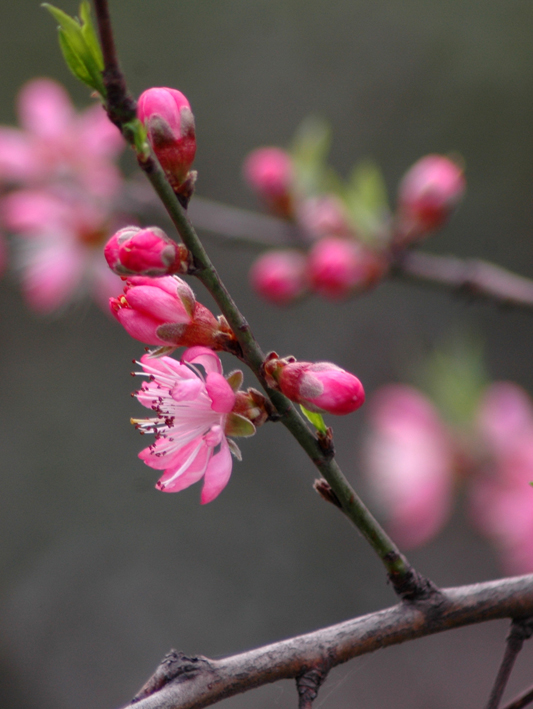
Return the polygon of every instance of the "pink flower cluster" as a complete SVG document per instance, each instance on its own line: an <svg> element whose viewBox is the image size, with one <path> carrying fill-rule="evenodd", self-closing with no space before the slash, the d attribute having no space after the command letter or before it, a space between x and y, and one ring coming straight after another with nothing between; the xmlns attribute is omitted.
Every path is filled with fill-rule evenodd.
<svg viewBox="0 0 533 709"><path fill-rule="evenodd" d="M410 169L400 184L397 214L393 221L387 213L373 215L373 234L362 233L347 201L334 194L310 194L303 181L299 179L290 154L278 148L269 147L255 150L246 159L243 169L244 178L270 212L294 223L304 237L298 248L270 251L259 257L250 270L250 284L263 298L279 305L287 304L310 292L332 299L341 299L373 287L384 278L394 257L398 251L424 238L430 231L443 225L464 193L465 185L462 169L450 159L439 155L427 155Z"/></svg>
<svg viewBox="0 0 533 709"><path fill-rule="evenodd" d="M75 111L68 95L61 85L49 79L37 79L25 84L18 97L18 111L21 128L0 127L0 184L3 194L0 203L0 221L4 229L16 237L15 250L21 273L23 290L29 305L35 310L45 313L56 310L87 291L105 308L110 294L116 290L118 278L107 269L101 248L108 237L120 224L115 212L123 181L115 161L125 145L118 129L110 123L102 107L97 104L79 114Z"/></svg>
<svg viewBox="0 0 533 709"><path fill-rule="evenodd" d="M370 488L394 538L404 547L414 547L426 543L440 531L450 515L456 486L459 481L463 482L466 490L470 516L475 526L492 541L499 551L504 568L509 573L533 572L533 468L533 403L521 388L511 382L496 382L486 388L477 406L477 411L469 429L458 430L445 423L433 403L419 391L409 386L393 385L382 388L372 399L369 406L370 428L365 447L365 470Z"/></svg>

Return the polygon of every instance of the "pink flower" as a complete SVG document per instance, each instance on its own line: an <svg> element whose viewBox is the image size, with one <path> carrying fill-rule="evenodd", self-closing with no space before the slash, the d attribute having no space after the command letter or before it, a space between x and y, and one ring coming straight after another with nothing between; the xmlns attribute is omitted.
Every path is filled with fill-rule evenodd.
<svg viewBox="0 0 533 709"><path fill-rule="evenodd" d="M109 304L112 313L132 337L150 345L178 347L200 345L218 350L225 349L225 345L234 338L229 328L225 327L223 320L218 321L206 307L197 302L193 292L186 282L176 276L168 276L160 278L151 278L142 276L128 278L122 296L110 299Z"/></svg>
<svg viewBox="0 0 533 709"><path fill-rule="evenodd" d="M130 275L142 275L154 277L170 274L187 272L189 252L184 245L177 243L167 236L163 230L157 227L149 227L142 229L135 226L128 226L115 233L107 243L104 249L104 255L111 270L121 276Z"/></svg>
<svg viewBox="0 0 533 709"><path fill-rule="evenodd" d="M187 99L180 91L171 88L158 87L145 90L139 98L137 111L139 119L146 127L148 139L155 153L173 188L177 191L187 178L196 153L196 142L194 117Z"/></svg>
<svg viewBox="0 0 533 709"><path fill-rule="evenodd" d="M155 487L165 492L178 492L204 478L201 500L202 504L208 503L217 497L227 484L232 470L231 449L238 455L238 449L233 442L227 442L226 428L235 400L235 392L223 376L221 362L213 351L204 347L193 347L184 352L180 363L169 357L154 358L146 355L141 358L141 366L149 379L135 395L141 404L154 411L155 416L149 419L131 420L142 433L155 433L155 443L142 451L139 456L147 465L155 469L165 471Z"/></svg>
<svg viewBox="0 0 533 709"><path fill-rule="evenodd" d="M450 159L440 155L429 155L416 162L405 175L400 183L398 196L399 232L397 239L401 244L406 244L426 233L443 225L461 199L466 189L466 184L462 168Z"/></svg>
<svg viewBox="0 0 533 709"><path fill-rule="evenodd" d="M57 185L48 188L18 190L7 195L1 203L2 216L6 228L19 237L15 246L16 256L21 273L23 292L30 307L39 313L51 313L89 292L102 307L106 308L110 295L116 292L120 282L119 278L109 270L102 253L102 246L113 223L113 218L110 205L83 192L76 191L73 186Z"/></svg>
<svg viewBox="0 0 533 709"><path fill-rule="evenodd" d="M482 462L479 470L472 480L470 491L470 511L474 522L481 531L491 538L499 550L506 570L510 573L525 573L533 570L533 490L529 483L533 481L533 404L525 392L512 382L497 382L489 387L482 398L477 419L478 430L488 455Z"/></svg>
<svg viewBox="0 0 533 709"><path fill-rule="evenodd" d="M250 281L254 289L267 300L278 305L288 304L303 294L306 287L306 256L297 250L285 250L283 251L271 251L264 254L257 259L250 270Z"/></svg>
<svg viewBox="0 0 533 709"><path fill-rule="evenodd" d="M311 286L317 293L333 299L342 298L357 290L363 290L375 284L385 273L387 266L386 259L380 255L352 239L330 236L322 239L315 244L309 253L308 260L308 275Z"/></svg>
<svg viewBox="0 0 533 709"><path fill-rule="evenodd" d="M266 147L257 149L251 152L246 159L243 166L243 174L246 181L249 185L263 201L268 208L276 214L283 217L289 217L292 213L292 197L291 193L294 176L291 157L287 152L275 147Z"/></svg>
<svg viewBox="0 0 533 709"><path fill-rule="evenodd" d="M402 385L389 385L381 389L371 400L369 411L371 428L365 444L365 471L372 494L387 521L387 525L395 541L407 548L417 546L427 542L437 534L447 520L451 509L452 501L454 456L450 437L436 409L429 400L414 388Z"/></svg>
<svg viewBox="0 0 533 709"><path fill-rule="evenodd" d="M277 388L288 398L311 411L319 413L329 413L337 415L345 415L358 409L364 403L365 397L363 386L358 378L335 365L328 362L311 363L307 362L298 362L291 357L280 359L273 352L264 363L264 369L269 385Z"/></svg>
<svg viewBox="0 0 533 709"><path fill-rule="evenodd" d="M76 113L68 95L62 86L53 80L43 78L30 81L21 89L18 99L18 112L22 129L0 126L0 180L16 184L37 185L53 180L68 183L74 179L83 189L94 195L108 199L118 191L122 183L121 175L113 161L123 149L125 144L118 130L108 119L101 105L97 104L80 114Z"/></svg>

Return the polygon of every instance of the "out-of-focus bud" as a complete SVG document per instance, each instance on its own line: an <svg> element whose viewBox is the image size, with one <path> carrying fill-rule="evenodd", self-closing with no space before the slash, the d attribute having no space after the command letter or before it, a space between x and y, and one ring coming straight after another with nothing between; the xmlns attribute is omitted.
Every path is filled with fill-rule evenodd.
<svg viewBox="0 0 533 709"><path fill-rule="evenodd" d="M275 353L271 353L266 359L263 366L268 385L279 390L291 400L316 413L329 413L337 415L344 415L355 411L364 403L365 397L363 386L358 378L332 363L326 362L311 363L307 362L298 362L292 357L280 359Z"/></svg>
<svg viewBox="0 0 533 709"><path fill-rule="evenodd" d="M281 149L274 147L267 147L257 149L250 153L243 164L243 174L246 181L272 212L277 215L286 218L292 216L293 208L292 188L293 180L293 167L290 155Z"/></svg>
<svg viewBox="0 0 533 709"><path fill-rule="evenodd" d="M319 294L332 299L339 299L347 296L354 291L362 291L376 284L385 275L388 265L386 256L363 245L351 239L346 239L332 236L323 238L314 245L308 256L308 276L311 288Z"/></svg>
<svg viewBox="0 0 533 709"><path fill-rule="evenodd" d="M298 224L312 240L318 239L329 236L349 237L353 232L353 227L350 223L345 207L340 199L336 195L328 194L309 198L305 200L298 206L297 215Z"/></svg>
<svg viewBox="0 0 533 709"><path fill-rule="evenodd" d="M206 307L196 301L193 291L183 280L175 276L151 278L140 275L127 279L123 296L110 299L110 308L112 313L132 337L147 344L163 347L189 347L200 345L215 350L232 350L231 344L234 340L234 336L223 328L220 323Z"/></svg>
<svg viewBox="0 0 533 709"><path fill-rule="evenodd" d="M115 233L107 243L104 249L104 255L111 270L121 276L134 275L142 275L154 277L180 273L187 273L190 261L188 249L182 244L176 243L158 227L148 227L143 229L135 226L128 226Z"/></svg>
<svg viewBox="0 0 533 709"><path fill-rule="evenodd" d="M137 109L138 117L145 126L148 139L175 192L179 192L183 189L190 190L188 175L196 153L195 121L188 100L179 90L163 87L158 87L145 90L139 98Z"/></svg>
<svg viewBox="0 0 533 709"><path fill-rule="evenodd" d="M447 220L461 199L466 189L466 183L461 165L444 156L433 154L421 159L413 165L400 182L398 196L398 233L395 241L400 245L405 245L422 237L427 232L442 226Z"/></svg>
<svg viewBox="0 0 533 709"><path fill-rule="evenodd" d="M264 254L257 259L250 270L250 282L255 291L265 299L278 305L284 305L293 301L305 292L307 282L306 271L306 256L297 250L284 250L282 251L271 251Z"/></svg>

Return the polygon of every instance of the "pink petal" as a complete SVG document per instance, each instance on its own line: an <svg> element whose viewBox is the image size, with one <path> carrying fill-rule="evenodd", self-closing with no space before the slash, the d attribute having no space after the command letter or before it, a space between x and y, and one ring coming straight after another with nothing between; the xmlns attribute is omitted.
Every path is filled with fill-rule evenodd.
<svg viewBox="0 0 533 709"><path fill-rule="evenodd" d="M165 345L166 343L158 338L156 332L157 328L161 324L150 316L127 308L119 308L116 310L111 306L111 312L125 329L131 337L147 344L154 345ZM111 298L112 302L116 299Z"/></svg>
<svg viewBox="0 0 533 709"><path fill-rule="evenodd" d="M17 232L28 232L38 234L60 225L63 226L69 215L67 204L55 195L44 190L35 190L25 189L12 192L6 196L2 202L4 224L9 230Z"/></svg>
<svg viewBox="0 0 533 709"><path fill-rule="evenodd" d="M55 81L44 78L30 81L20 91L18 99L18 107L21 123L28 131L46 139L62 139L65 133L71 126L74 116L74 112L69 96L63 87Z"/></svg>
<svg viewBox="0 0 533 709"><path fill-rule="evenodd" d="M37 157L32 141L21 131L14 128L4 127L0 127L0 178L5 181L23 182L36 178L41 172L42 166Z"/></svg>
<svg viewBox="0 0 533 709"><path fill-rule="evenodd" d="M217 354L212 350L207 347L201 346L194 346L184 351L181 360L202 366L208 374L213 372L221 374L223 370L221 362Z"/></svg>
<svg viewBox="0 0 533 709"><path fill-rule="evenodd" d="M164 474L157 483L157 487L163 491L168 492L178 492L188 487L201 479L206 470L212 451L203 441L200 442L196 439L187 446L181 449L182 456L174 460L171 468L165 470Z"/></svg>
<svg viewBox="0 0 533 709"><path fill-rule="evenodd" d="M159 323L169 322L181 324L188 324L191 320L181 302L176 296L172 296L159 288L151 286L135 286L127 291L127 301L132 308L159 320Z"/></svg>
<svg viewBox="0 0 533 709"><path fill-rule="evenodd" d="M201 497L201 504L209 503L217 497L227 484L231 475L232 469L232 458L226 438L222 440L220 451L211 458L205 472L205 477Z"/></svg>
<svg viewBox="0 0 533 709"><path fill-rule="evenodd" d="M118 128L111 122L102 106L98 103L84 111L77 119L77 127L79 144L88 155L99 158L115 158L125 147L125 142Z"/></svg>
<svg viewBox="0 0 533 709"><path fill-rule="evenodd" d="M212 401L211 407L213 411L220 413L228 413L232 410L235 403L235 394L226 380L223 375L216 372L209 372L207 375L205 385L207 392Z"/></svg>

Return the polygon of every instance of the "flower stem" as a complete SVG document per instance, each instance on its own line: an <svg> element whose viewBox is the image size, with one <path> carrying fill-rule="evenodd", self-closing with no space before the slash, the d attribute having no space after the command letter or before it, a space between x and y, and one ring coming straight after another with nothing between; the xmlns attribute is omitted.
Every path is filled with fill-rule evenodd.
<svg viewBox="0 0 533 709"><path fill-rule="evenodd" d="M321 447L319 442L286 397L266 385L262 372L262 366L265 356L254 337L250 327L221 280L209 258L185 211L167 180L164 172L154 155L148 150L137 151L138 162L164 205L183 242L192 255L196 269L195 274L212 295L233 331L241 347L244 361L255 374L270 397L280 416L281 421L298 441L336 494L341 504L344 513L360 531L380 558L396 591L401 597L413 600L437 593L435 587L416 572L372 515L347 481L337 464ZM134 150L135 146L131 133L125 124L131 120L132 100L127 91L126 84L119 67L114 46L107 0L95 0L95 8L106 67L103 73L104 82L108 90L106 107L111 120L117 124Z"/></svg>

